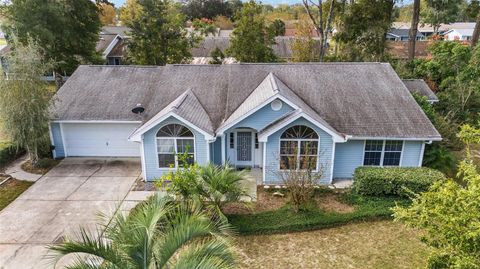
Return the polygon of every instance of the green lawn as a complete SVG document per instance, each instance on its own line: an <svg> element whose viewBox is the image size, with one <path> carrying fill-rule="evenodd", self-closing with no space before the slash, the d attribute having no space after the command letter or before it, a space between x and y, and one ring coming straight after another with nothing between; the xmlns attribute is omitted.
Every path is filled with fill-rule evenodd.
<svg viewBox="0 0 480 269"><path fill-rule="evenodd" d="M243 235L256 234L268 234L314 230L339 226L354 222L359 222L369 220L391 219L392 213L391 208L397 204L401 204L405 205L409 203L409 199L404 199L393 197L363 197L358 195L347 193L339 193L326 190L327 193L319 195L327 195L331 196L339 202L352 206L354 210L350 212L327 211L321 208L311 208L310 210L294 213L288 204L276 210L263 212L246 214L228 215L229 222L236 228L239 233Z"/></svg>
<svg viewBox="0 0 480 269"><path fill-rule="evenodd" d="M0 186L0 211L4 208L14 200L21 194L26 190L33 184L32 182L16 180L15 179L11 179L1 185ZM1 182L5 179L1 177L0 177L0 182Z"/></svg>
<svg viewBox="0 0 480 269"><path fill-rule="evenodd" d="M419 238L420 232L407 228L401 224L390 221L375 221L350 224L339 227L306 232L269 235L261 235L239 236L237 242L238 261L241 268L332 268L341 269L346 268L367 269L404 269L424 267L428 253L427 247L421 243Z"/></svg>

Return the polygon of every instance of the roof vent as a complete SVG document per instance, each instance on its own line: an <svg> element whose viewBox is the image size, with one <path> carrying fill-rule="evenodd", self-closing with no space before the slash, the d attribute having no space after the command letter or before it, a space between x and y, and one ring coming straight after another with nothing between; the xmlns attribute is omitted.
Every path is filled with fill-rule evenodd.
<svg viewBox="0 0 480 269"><path fill-rule="evenodd" d="M135 105L137 106L133 108L132 111L132 112L136 114L140 114L144 112L145 110L145 108L141 105L143 104L138 103L140 104Z"/></svg>

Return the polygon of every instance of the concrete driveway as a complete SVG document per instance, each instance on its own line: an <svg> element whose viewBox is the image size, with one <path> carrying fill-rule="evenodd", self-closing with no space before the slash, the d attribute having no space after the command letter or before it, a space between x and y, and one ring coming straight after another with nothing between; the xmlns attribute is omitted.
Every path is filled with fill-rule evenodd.
<svg viewBox="0 0 480 269"><path fill-rule="evenodd" d="M94 159L78 158L67 158L39 180L5 209L0 212L0 268L7 269L53 268L51 261L44 256L50 254L45 246L62 240L63 236L73 236L80 226L93 228L98 221L98 212L110 214L117 210L129 192L141 171L139 159L131 158Z"/></svg>

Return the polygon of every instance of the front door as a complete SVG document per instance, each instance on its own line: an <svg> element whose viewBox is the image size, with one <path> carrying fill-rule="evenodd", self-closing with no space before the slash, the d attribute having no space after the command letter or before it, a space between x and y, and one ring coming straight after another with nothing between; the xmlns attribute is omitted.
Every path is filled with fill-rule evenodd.
<svg viewBox="0 0 480 269"><path fill-rule="evenodd" d="M238 132L237 133L237 146L236 150L237 152L237 165L244 166L252 166L252 152L253 154L252 147L252 132L244 132L240 131Z"/></svg>

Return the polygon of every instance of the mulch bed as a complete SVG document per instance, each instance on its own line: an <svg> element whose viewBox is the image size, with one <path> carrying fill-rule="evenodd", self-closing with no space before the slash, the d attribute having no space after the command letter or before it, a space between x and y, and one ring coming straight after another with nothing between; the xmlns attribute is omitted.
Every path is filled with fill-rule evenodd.
<svg viewBox="0 0 480 269"><path fill-rule="evenodd" d="M143 178L138 178L136 181L134 186L132 190L135 191L155 191L159 190L155 183L156 182L147 182L142 179Z"/></svg>
<svg viewBox="0 0 480 269"><path fill-rule="evenodd" d="M276 190L265 191L264 186L257 186L257 201L250 203L231 203L224 206L223 211L226 215L237 214L247 214L258 213L277 210L284 206L288 201L287 194L283 197L274 196L273 194ZM341 201L338 193L332 192L325 193L316 194L315 200L318 207L328 212L349 213L355 211L354 207Z"/></svg>
<svg viewBox="0 0 480 269"><path fill-rule="evenodd" d="M21 165L21 169L25 171L26 172L34 174L43 175L45 174L58 164L61 161L59 160L51 160L51 165L48 167L37 167L33 166L30 160L28 160Z"/></svg>

